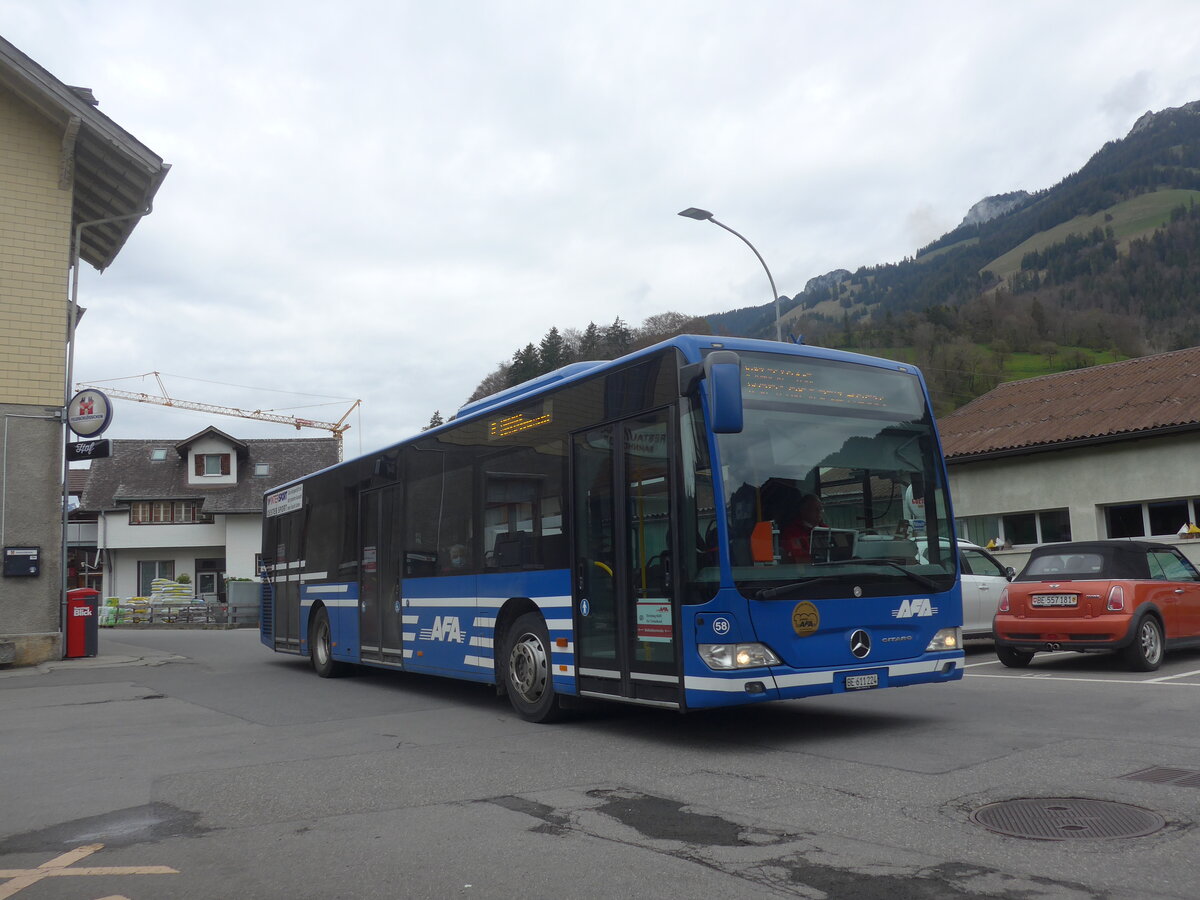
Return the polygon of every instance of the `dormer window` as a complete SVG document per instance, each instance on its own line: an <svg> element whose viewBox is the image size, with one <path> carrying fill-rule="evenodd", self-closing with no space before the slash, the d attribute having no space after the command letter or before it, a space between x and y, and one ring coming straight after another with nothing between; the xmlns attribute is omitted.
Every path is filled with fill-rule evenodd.
<svg viewBox="0 0 1200 900"><path fill-rule="evenodd" d="M254 476L266 476L270 474L270 463L255 463L254 468Z"/></svg>
<svg viewBox="0 0 1200 900"><path fill-rule="evenodd" d="M151 450L151 461L165 461L167 458L167 448L155 448Z"/></svg>
<svg viewBox="0 0 1200 900"><path fill-rule="evenodd" d="M230 453L220 454L195 454L195 476L227 476L231 473L230 462Z"/></svg>

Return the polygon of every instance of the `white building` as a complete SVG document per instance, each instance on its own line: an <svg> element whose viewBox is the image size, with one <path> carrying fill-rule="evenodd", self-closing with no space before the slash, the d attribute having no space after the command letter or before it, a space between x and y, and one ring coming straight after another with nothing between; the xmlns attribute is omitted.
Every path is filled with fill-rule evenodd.
<svg viewBox="0 0 1200 900"><path fill-rule="evenodd" d="M1200 540L1178 538L1181 528L1200 521L1200 348L1195 348L1003 384L939 421L959 536L977 543L1012 543L1016 566L1033 545L1050 542L1118 538L1146 538L1178 544L1189 558L1200 564Z"/></svg>
<svg viewBox="0 0 1200 900"><path fill-rule="evenodd" d="M337 439L236 439L212 426L182 441L142 440L113 440L111 458L92 461L80 510L97 514L96 548L103 568L102 597L149 596L152 579L161 577L175 579L187 573L200 597L224 600L226 578L257 578L261 541L263 494L268 489L337 463Z"/></svg>

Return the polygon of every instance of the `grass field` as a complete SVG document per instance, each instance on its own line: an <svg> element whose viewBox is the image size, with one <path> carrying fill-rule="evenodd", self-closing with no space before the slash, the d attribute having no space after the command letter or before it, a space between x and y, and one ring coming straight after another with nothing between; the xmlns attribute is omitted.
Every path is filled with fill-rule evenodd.
<svg viewBox="0 0 1200 900"><path fill-rule="evenodd" d="M1145 236L1169 221L1171 209L1182 204L1186 206L1194 200L1200 203L1200 191L1171 189L1144 194L1092 215L1078 217L1035 235L982 268L1003 279L1019 271L1022 259L1026 253L1043 250L1066 239L1069 234L1085 235L1097 226L1103 229L1109 225L1113 227L1119 250L1125 250L1131 240ZM1106 216L1113 216L1111 221L1106 220Z"/></svg>
<svg viewBox="0 0 1200 900"><path fill-rule="evenodd" d="M1072 364L1079 354L1091 361L1089 365L1100 365L1124 360L1128 357L1108 351L1098 351L1087 348L1059 347L1051 361L1046 355L1037 353L1011 353L1006 356L1002 380L1006 382L1026 379L1069 370L1076 367ZM890 347L858 351L873 356L917 364L913 347ZM986 345L975 345L991 356L991 348Z"/></svg>

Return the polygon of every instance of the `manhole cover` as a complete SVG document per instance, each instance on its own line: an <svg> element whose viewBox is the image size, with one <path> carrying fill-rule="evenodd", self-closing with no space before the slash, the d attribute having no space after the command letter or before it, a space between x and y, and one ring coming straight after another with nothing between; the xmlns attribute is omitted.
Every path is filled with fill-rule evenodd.
<svg viewBox="0 0 1200 900"><path fill-rule="evenodd" d="M1111 801L1064 798L1041 798L1009 800L990 804L972 812L969 818L991 831L1015 837L1050 840L1133 838L1149 835L1165 827L1166 821L1157 814L1145 809Z"/></svg>

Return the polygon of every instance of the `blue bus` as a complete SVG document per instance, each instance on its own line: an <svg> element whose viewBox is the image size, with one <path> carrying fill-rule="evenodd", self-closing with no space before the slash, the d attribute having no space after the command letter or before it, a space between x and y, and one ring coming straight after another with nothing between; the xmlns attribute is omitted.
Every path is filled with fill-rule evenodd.
<svg viewBox="0 0 1200 900"><path fill-rule="evenodd" d="M271 490L264 495L262 642L275 651L309 656L316 673L329 678L356 664L491 683L527 721L550 721L576 698L597 698L681 711L961 679L963 672L961 591L942 453L922 376L910 365L809 346L747 339L680 336L613 361L578 363L463 407L452 421L409 439Z"/></svg>

